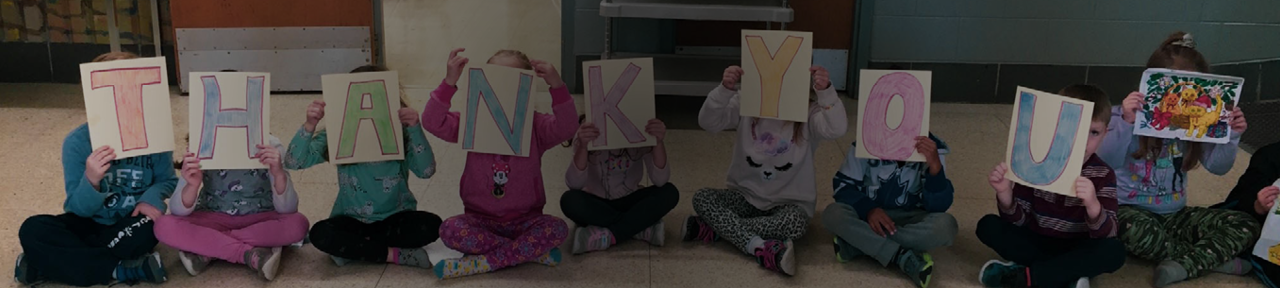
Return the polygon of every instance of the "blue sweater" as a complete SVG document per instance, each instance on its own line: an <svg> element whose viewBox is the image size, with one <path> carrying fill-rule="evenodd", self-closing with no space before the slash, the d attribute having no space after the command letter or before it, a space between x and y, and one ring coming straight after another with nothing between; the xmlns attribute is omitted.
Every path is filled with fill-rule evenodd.
<svg viewBox="0 0 1280 288"><path fill-rule="evenodd" d="M110 167L99 184L100 190L94 188L85 175L86 161L93 151L88 127L86 123L74 129L64 140L62 152L63 171L67 197L64 203L65 211L81 217L91 218L101 224L110 225L121 219L129 218L138 202L148 203L163 212L167 209L165 201L174 191L177 180L172 164L172 152L164 152L111 161Z"/></svg>
<svg viewBox="0 0 1280 288"><path fill-rule="evenodd" d="M875 208L888 209L922 209L929 212L945 212L952 205L954 190L951 181L945 177L945 155L950 152L944 142L930 134L930 138L937 144L940 161L943 167L937 175L929 175L926 162L903 162L888 160L868 159L856 158L856 142L852 143L844 163L833 179L835 201L854 207L861 219L865 220L869 212Z"/></svg>

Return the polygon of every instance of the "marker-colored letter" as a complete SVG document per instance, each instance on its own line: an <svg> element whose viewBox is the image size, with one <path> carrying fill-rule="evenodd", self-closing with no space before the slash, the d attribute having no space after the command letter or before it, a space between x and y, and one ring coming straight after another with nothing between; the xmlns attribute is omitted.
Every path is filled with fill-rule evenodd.
<svg viewBox="0 0 1280 288"><path fill-rule="evenodd" d="M216 138L219 128L244 128L246 132L247 145L249 157L255 159L258 151L257 145L264 144L264 130L262 126L264 109L264 88L265 76L247 77L246 84L246 108L221 108L222 97L216 76L202 76L201 80L203 84L205 96L204 109L200 134L198 155L199 159L212 159L215 153Z"/></svg>
<svg viewBox="0 0 1280 288"><path fill-rule="evenodd" d="M1018 107L1016 129L1012 150L1010 168L1014 174L1025 181L1037 185L1047 185L1055 182L1060 178L1066 167L1075 142L1083 111L1083 105L1063 102L1058 116L1054 134L1048 151L1043 159L1036 161L1031 154L1031 132L1035 111L1036 95L1024 92L1020 96L1020 102Z"/></svg>
<svg viewBox="0 0 1280 288"><path fill-rule="evenodd" d="M915 76L901 71L881 76L868 94L867 105L863 112L868 114L863 117L861 126L865 148L867 152L881 159L892 160L907 160L915 150L915 137L920 136L920 130L924 117L924 108L925 104L923 86ZM887 122L887 111L891 100L895 95L900 96L904 105L902 119L897 128L890 128Z"/></svg>
<svg viewBox="0 0 1280 288"><path fill-rule="evenodd" d="M592 146L607 146L609 133L603 119L607 116L617 127L629 143L637 143L646 141L647 139L634 124L618 107L621 100L625 97L628 90L641 71L640 67L634 64L629 64L618 77L607 94L604 93L602 74L600 66L589 66L589 98L593 121L598 121L597 126L604 131L593 143Z"/></svg>
<svg viewBox="0 0 1280 288"><path fill-rule="evenodd" d="M396 142L394 126L395 122L388 103L386 84L381 80L361 82L353 82L349 84L344 111L342 125L339 135L337 158L348 158L354 156L358 132L362 122L367 120L371 122L377 136L382 155L390 155L400 153Z"/></svg>
<svg viewBox="0 0 1280 288"><path fill-rule="evenodd" d="M161 83L163 71L158 67L143 67L95 71L90 73L92 90L107 87L112 87L117 119L123 151L127 151L147 148L148 144L143 106L142 92L144 86L157 84Z"/></svg>
<svg viewBox="0 0 1280 288"><path fill-rule="evenodd" d="M768 117L777 117L779 113L779 104L782 85L784 77L794 58L799 51L804 40L802 37L788 36L774 53L770 51L761 36L746 36L747 45L760 76L762 102L761 106L761 116Z"/></svg>
<svg viewBox="0 0 1280 288"><path fill-rule="evenodd" d="M500 132L515 154L522 154L522 143L523 129L528 111L533 77L527 74L520 74L520 82L517 89L515 114L512 121L508 120L504 109L499 101L482 69L472 67L469 71L469 85L467 103L467 116L463 144L463 149L473 149L476 126L475 121L479 103L482 99Z"/></svg>

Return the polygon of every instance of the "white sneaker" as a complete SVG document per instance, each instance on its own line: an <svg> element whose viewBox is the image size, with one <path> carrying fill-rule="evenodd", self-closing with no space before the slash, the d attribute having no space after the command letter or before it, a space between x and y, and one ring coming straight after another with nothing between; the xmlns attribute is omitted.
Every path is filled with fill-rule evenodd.
<svg viewBox="0 0 1280 288"><path fill-rule="evenodd" d="M1090 286L1090 281L1088 277L1080 277L1076 283L1075 282L1074 288L1089 288Z"/></svg>

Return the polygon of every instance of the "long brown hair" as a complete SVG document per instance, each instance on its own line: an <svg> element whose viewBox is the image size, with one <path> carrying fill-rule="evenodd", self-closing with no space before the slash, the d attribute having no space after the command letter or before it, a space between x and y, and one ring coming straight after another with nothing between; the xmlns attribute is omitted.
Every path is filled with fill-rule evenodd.
<svg viewBox="0 0 1280 288"><path fill-rule="evenodd" d="M1147 68L1164 68L1195 71L1193 72L1209 73L1210 68L1208 62L1203 55L1196 50L1194 41L1188 33L1178 31L1169 35L1152 54L1147 63ZM1151 156L1150 152L1164 149L1163 139L1145 136L1138 136L1138 149L1131 155L1135 159L1145 159ZM1182 166L1184 172L1198 167L1203 151L1202 147L1196 143L1189 143L1183 153L1183 161Z"/></svg>
<svg viewBox="0 0 1280 288"><path fill-rule="evenodd" d="M94 58L91 62L104 62L118 60L122 60L139 58L139 56L133 53L129 52L109 52L100 55Z"/></svg>

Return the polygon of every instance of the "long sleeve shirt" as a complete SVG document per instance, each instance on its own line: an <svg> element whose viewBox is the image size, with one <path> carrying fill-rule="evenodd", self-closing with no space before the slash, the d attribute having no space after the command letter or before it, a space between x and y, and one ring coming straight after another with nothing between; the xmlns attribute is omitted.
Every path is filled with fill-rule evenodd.
<svg viewBox="0 0 1280 288"><path fill-rule="evenodd" d="M1024 227L1042 235L1060 238L1108 238L1117 236L1119 226L1116 214L1119 206L1116 197L1116 178L1113 170L1095 154L1090 156L1084 165L1081 176L1088 178L1093 184L1095 189L1095 196L1101 207L1102 217L1096 222L1091 220L1081 199L1041 190L1015 183L1013 190L1014 201L1012 210L999 209L1002 218L1016 225Z"/></svg>
<svg viewBox="0 0 1280 288"><path fill-rule="evenodd" d="M274 191L274 180L269 174L268 169L235 169L233 170L205 170L202 174L202 183L198 183L200 189L194 205L190 208L184 205L185 198L182 192L187 185L193 185L180 178L174 195L169 200L171 214L182 216L188 215L195 211L209 211L238 216L273 211L284 214L297 212L298 199L291 177L287 171L283 171L286 178L284 191ZM278 150L285 150L280 140L274 136L268 136L268 143Z"/></svg>
<svg viewBox="0 0 1280 288"><path fill-rule="evenodd" d="M650 181L654 186L661 186L666 184L670 176L670 162L664 167L655 167L651 147L635 148L588 151L588 166L580 171L574 164L569 165L566 172L566 184L571 189L581 190L604 199L616 199L624 197L639 189L640 182L647 170Z"/></svg>
<svg viewBox="0 0 1280 288"><path fill-rule="evenodd" d="M834 197L836 201L854 207L861 219L865 220L869 212L874 208L889 209L919 209L929 212L946 212L954 201L954 188L951 181L945 175L945 155L949 153L948 145L930 133L930 139L936 143L942 168L935 174L928 174L928 165L924 162L904 162L889 160L856 158L856 143L852 143L843 164L833 179Z"/></svg>
<svg viewBox="0 0 1280 288"><path fill-rule="evenodd" d="M91 218L101 224L110 225L121 219L130 217L138 202L147 203L161 211L166 211L166 199L173 193L177 180L172 164L172 152L163 152L113 160L96 189L85 175L86 161L95 148L91 146L89 127L85 124L76 128L65 138L62 149L62 157L65 186L67 197L64 203L64 210L81 217Z"/></svg>

